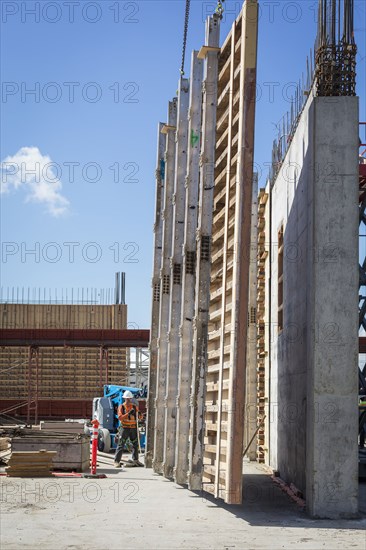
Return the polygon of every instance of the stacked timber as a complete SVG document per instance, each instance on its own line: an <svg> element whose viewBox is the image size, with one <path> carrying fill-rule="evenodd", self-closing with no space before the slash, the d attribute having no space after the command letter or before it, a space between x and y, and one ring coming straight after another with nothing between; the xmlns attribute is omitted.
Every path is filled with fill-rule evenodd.
<svg viewBox="0 0 366 550"><path fill-rule="evenodd" d="M32 478L39 477L48 477L52 476L51 470L53 470L53 458L57 453L54 451L39 450L41 451L33 451L13 452L6 468L5 469L8 476L13 477L28 477Z"/></svg>
<svg viewBox="0 0 366 550"><path fill-rule="evenodd" d="M258 200L258 233L257 286L257 418L259 423L265 414L265 358L266 354L265 347L265 266L268 253L266 249L265 224L265 209L268 196L264 189L260 189ZM261 463L265 463L265 427L263 424L257 433L257 460Z"/></svg>
<svg viewBox="0 0 366 550"><path fill-rule="evenodd" d="M0 435L10 437L12 452L33 452L42 450L58 452L54 462L55 469L69 471L84 471L89 468L90 446L90 435L83 433L70 433L54 432L45 430L22 428L9 428L3 427L0 431Z"/></svg>

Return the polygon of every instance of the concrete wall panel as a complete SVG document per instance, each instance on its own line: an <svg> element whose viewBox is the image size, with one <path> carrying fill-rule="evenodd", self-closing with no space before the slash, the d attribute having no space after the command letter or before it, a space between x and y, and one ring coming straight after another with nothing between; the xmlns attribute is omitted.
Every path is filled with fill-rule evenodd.
<svg viewBox="0 0 366 550"><path fill-rule="evenodd" d="M346 97L332 98L315 97L308 100L280 171L271 189L269 187L272 221L270 234L272 255L270 264L271 276L270 318L267 311L267 322L271 325L272 339L270 346L270 464L288 483L292 482L305 493L309 511L314 515L325 517L352 515L357 509L357 424L358 280L358 176L357 153L358 109L357 98ZM278 327L278 256L278 232L282 226L284 237L283 284L283 329ZM329 503L330 491L334 491L333 500Z"/></svg>

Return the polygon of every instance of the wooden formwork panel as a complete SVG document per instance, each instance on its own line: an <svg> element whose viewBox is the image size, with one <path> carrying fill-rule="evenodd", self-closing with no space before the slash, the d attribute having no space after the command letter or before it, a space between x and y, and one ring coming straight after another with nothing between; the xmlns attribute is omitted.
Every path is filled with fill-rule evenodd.
<svg viewBox="0 0 366 550"><path fill-rule="evenodd" d="M39 348L38 369L38 398L80 398L85 399L94 397L100 393L100 362L99 349L89 348ZM0 351L0 399L19 398L27 399L29 386L28 381L29 347L2 347ZM108 351L108 373L107 375L105 360L102 365L102 383L110 383L128 385L129 381L128 352L125 348L115 348ZM32 388L34 389L35 368L33 359L32 373L33 377Z"/></svg>
<svg viewBox="0 0 366 550"><path fill-rule="evenodd" d="M266 384L265 361L266 352L265 345L265 288L266 266L266 260L268 253L268 238L266 239L266 227L265 209L268 198L268 194L264 189L260 189L258 197L258 245L257 268L257 369L257 416L258 424L264 419L266 412ZM264 464L268 448L268 428L267 423L263 423L258 432L257 437L257 461Z"/></svg>
<svg viewBox="0 0 366 550"><path fill-rule="evenodd" d="M49 418L56 419L75 418L79 419L84 418L89 418L93 415L92 408L92 398L86 399L82 399L78 398L74 399L61 399L50 398L48 399L40 399L38 402L38 418ZM15 419L27 417L28 409L27 402L22 398L16 398L12 399L0 399L0 411L8 411L6 416L10 416Z"/></svg>
<svg viewBox="0 0 366 550"><path fill-rule="evenodd" d="M19 328L45 329L48 328L90 329L94 328L107 329L123 329L127 327L127 305L122 304L114 305L77 305L55 304L11 304L5 303L0 305L0 328L4 329Z"/></svg>
<svg viewBox="0 0 366 550"><path fill-rule="evenodd" d="M90 399L100 394L100 384L109 383L129 385L129 350L125 348L113 348L108 351L108 375L106 367L106 357L104 357L100 368L100 348L66 347L40 347L38 351L38 392L35 386L35 361L33 357L31 380L29 384L29 346L8 347L0 347L0 399L28 399L29 389L33 398L37 393L39 399ZM125 329L127 325L127 305L76 305L54 304L0 304L0 329L44 329L48 328L69 329Z"/></svg>
<svg viewBox="0 0 366 550"><path fill-rule="evenodd" d="M258 6L256 0L247 0L222 47L219 58L218 103L216 134L215 180L212 245L209 319L204 424L204 443L202 488L229 503L240 503L242 496L242 455L243 449L246 343L248 303L250 231L252 200L253 161Z"/></svg>

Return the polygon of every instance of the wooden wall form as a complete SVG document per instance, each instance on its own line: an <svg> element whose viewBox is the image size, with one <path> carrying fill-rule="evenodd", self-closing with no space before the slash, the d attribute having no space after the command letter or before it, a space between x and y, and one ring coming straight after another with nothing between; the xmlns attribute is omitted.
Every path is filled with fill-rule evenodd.
<svg viewBox="0 0 366 550"><path fill-rule="evenodd" d="M38 398L47 400L74 399L91 399L100 393L100 348L42 347L39 351L39 360L38 377L39 383ZM0 328L8 329L13 328L81 328L122 329L127 328L127 305L53 305L1 304ZM11 400L28 399L28 376L29 346L0 347L0 400ZM108 377L106 377L106 360L102 361L103 383L129 385L129 350L125 348L108 349Z"/></svg>
<svg viewBox="0 0 366 550"><path fill-rule="evenodd" d="M258 6L256 1L246 1L221 49L219 62L218 97L218 114L217 119L214 206L212 241L211 276L204 426L203 489L232 504L242 502L242 467L246 366L249 271L250 229L252 202L255 98Z"/></svg>

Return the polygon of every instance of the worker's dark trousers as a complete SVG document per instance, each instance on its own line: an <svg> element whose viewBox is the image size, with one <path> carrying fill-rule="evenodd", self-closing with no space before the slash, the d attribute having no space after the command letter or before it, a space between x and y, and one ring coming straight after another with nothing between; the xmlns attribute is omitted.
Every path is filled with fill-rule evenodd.
<svg viewBox="0 0 366 550"><path fill-rule="evenodd" d="M133 460L138 460L138 439L137 428L122 428L121 426L119 433L119 440L114 459L115 462L120 462L123 452L125 444L128 438L129 438L134 448L133 454L132 456Z"/></svg>

